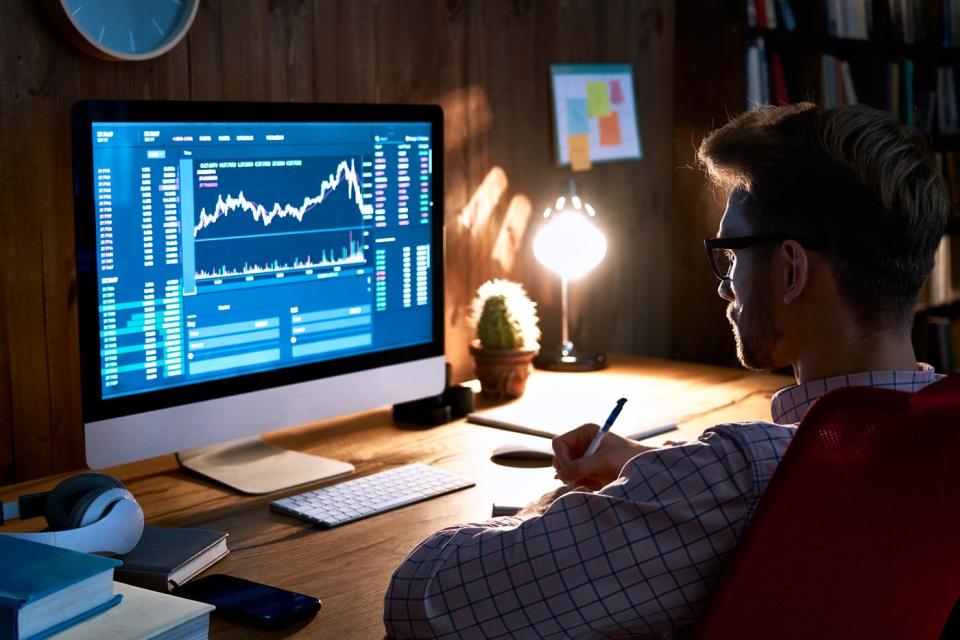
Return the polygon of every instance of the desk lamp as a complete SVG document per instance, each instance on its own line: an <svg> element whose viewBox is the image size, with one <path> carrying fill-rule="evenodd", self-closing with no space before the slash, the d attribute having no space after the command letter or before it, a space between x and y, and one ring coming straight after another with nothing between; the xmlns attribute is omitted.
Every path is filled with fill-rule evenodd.
<svg viewBox="0 0 960 640"><path fill-rule="evenodd" d="M533 241L534 255L541 264L560 275L561 282L562 332L560 349L543 349L534 364L537 368L561 371L588 371L602 369L608 365L604 354L587 354L577 351L570 337L569 328L569 283L583 275L597 265L605 256L608 245L604 236L591 221L596 215L594 208L577 195L575 182L571 180L569 196L560 196L553 207L547 207L543 214L544 221Z"/></svg>

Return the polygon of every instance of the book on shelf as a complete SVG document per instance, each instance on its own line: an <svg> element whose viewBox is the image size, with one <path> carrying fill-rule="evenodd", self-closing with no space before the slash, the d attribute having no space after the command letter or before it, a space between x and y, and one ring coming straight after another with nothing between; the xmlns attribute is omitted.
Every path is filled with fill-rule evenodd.
<svg viewBox="0 0 960 640"><path fill-rule="evenodd" d="M840 38L859 39L867 40L873 32L873 21L872 0L827 0L826 5L827 32L829 36Z"/></svg>
<svg viewBox="0 0 960 640"><path fill-rule="evenodd" d="M204 529L146 526L138 545L127 554L119 558L124 564L115 571L115 580L149 589L166 592L186 582L228 554L227 540L228 534L224 532Z"/></svg>
<svg viewBox="0 0 960 640"><path fill-rule="evenodd" d="M796 17L789 0L746 0L747 21L750 27L768 29L775 29L781 26L790 32L796 30Z"/></svg>
<svg viewBox="0 0 960 640"><path fill-rule="evenodd" d="M117 582L112 584L118 595L122 595L121 604L113 608L50 637L49 640L203 640L208 637L210 612L214 610L214 606L164 593L157 592Z"/></svg>
<svg viewBox="0 0 960 640"><path fill-rule="evenodd" d="M109 558L73 551L0 534L0 556L3 560L3 569L0 573L0 637L15 640L39 640L117 605L122 597L113 591L113 572L119 561Z"/></svg>
<svg viewBox="0 0 960 640"><path fill-rule="evenodd" d="M822 101L827 109L838 105L853 104L858 103L857 94L848 61L839 59L827 54L822 54L821 61Z"/></svg>

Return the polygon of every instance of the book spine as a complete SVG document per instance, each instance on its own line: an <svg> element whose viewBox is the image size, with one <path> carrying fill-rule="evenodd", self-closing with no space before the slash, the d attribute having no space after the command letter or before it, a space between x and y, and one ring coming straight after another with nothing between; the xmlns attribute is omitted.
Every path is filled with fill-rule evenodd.
<svg viewBox="0 0 960 640"><path fill-rule="evenodd" d="M865 38L870 39L875 38L874 2L874 0L864 0L865 4Z"/></svg>
<svg viewBox="0 0 960 640"><path fill-rule="evenodd" d="M827 0L827 32L829 36L836 37L839 35L838 30L838 18L839 0Z"/></svg>
<svg viewBox="0 0 960 640"><path fill-rule="evenodd" d="M748 26L753 28L757 27L757 14L756 9L755 0L746 0L747 20Z"/></svg>
<svg viewBox="0 0 960 640"><path fill-rule="evenodd" d="M913 125L915 122L914 107L914 64L910 58L904 60L904 108L907 125Z"/></svg>
<svg viewBox="0 0 960 640"><path fill-rule="evenodd" d="M822 89L824 106L828 109L834 107L837 103L835 91L836 87L834 60L832 56L824 54L821 58Z"/></svg>
<svg viewBox="0 0 960 640"><path fill-rule="evenodd" d="M853 82L849 62L844 60L841 65L844 87L846 92L845 97L847 104L857 104L858 102L857 96Z"/></svg>
<svg viewBox="0 0 960 640"><path fill-rule="evenodd" d="M759 52L757 46L749 46L747 50L747 109L750 110L756 109L760 103L760 73Z"/></svg>
<svg viewBox="0 0 960 640"><path fill-rule="evenodd" d="M773 71L776 104L781 105L789 104L790 100L782 61L779 53L772 53L770 57Z"/></svg>
<svg viewBox="0 0 960 640"><path fill-rule="evenodd" d="M765 0L755 0L755 7L757 18L757 23L760 28L768 28L769 25L766 14L766 4Z"/></svg>
<svg viewBox="0 0 960 640"><path fill-rule="evenodd" d="M768 28L773 29L777 28L778 24L774 0L765 0L766 6L765 6Z"/></svg>
<svg viewBox="0 0 960 640"><path fill-rule="evenodd" d="M760 68L760 85L762 104L769 104L770 100L769 71L764 39L759 37L758 42L758 53Z"/></svg>
<svg viewBox="0 0 960 640"><path fill-rule="evenodd" d="M891 85L890 89L891 103L891 111L898 119L902 120L900 95L901 91L900 66L896 62L890 64L891 72Z"/></svg>
<svg viewBox="0 0 960 640"><path fill-rule="evenodd" d="M950 236L945 234L941 239L934 260L934 266L930 273L929 284L930 304L935 305L943 304L952 300L953 296L951 277L951 247Z"/></svg>
<svg viewBox="0 0 960 640"><path fill-rule="evenodd" d="M927 94L926 110L923 129L928 135L933 133L934 121L936 113L936 91L929 91Z"/></svg>
<svg viewBox="0 0 960 640"><path fill-rule="evenodd" d="M788 31L796 31L796 18L791 6L789 0L778 0L780 11L784 24L784 28Z"/></svg>
<svg viewBox="0 0 960 640"><path fill-rule="evenodd" d="M836 99L836 103L840 105L847 105L847 91L845 85L845 80L843 72L843 62L835 57L833 65L833 74L836 84L835 91Z"/></svg>
<svg viewBox="0 0 960 640"><path fill-rule="evenodd" d="M946 95L945 99L947 128L945 133L952 135L957 134L960 130L958 120L957 101L955 81L955 73L953 67L945 67L944 70L946 89Z"/></svg>

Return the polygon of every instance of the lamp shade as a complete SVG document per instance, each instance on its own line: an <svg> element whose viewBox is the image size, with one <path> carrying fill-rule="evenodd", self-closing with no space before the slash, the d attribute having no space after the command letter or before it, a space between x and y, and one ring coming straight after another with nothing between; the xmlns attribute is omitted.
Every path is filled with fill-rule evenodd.
<svg viewBox="0 0 960 640"><path fill-rule="evenodd" d="M557 212L547 208L544 214L546 219L533 241L534 255L541 264L568 279L573 280L583 275L600 263L607 252L607 242L602 232L593 224L590 205L583 206L578 197L572 197L572 207L564 208L565 199L558 200Z"/></svg>

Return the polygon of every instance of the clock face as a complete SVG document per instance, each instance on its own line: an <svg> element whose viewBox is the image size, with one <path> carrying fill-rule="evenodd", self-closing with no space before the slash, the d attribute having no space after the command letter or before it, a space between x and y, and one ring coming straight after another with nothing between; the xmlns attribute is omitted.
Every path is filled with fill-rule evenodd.
<svg viewBox="0 0 960 640"><path fill-rule="evenodd" d="M145 59L162 54L177 44L186 32L195 16L199 0L60 0L63 9L73 26L91 46L110 57L131 60Z"/></svg>

